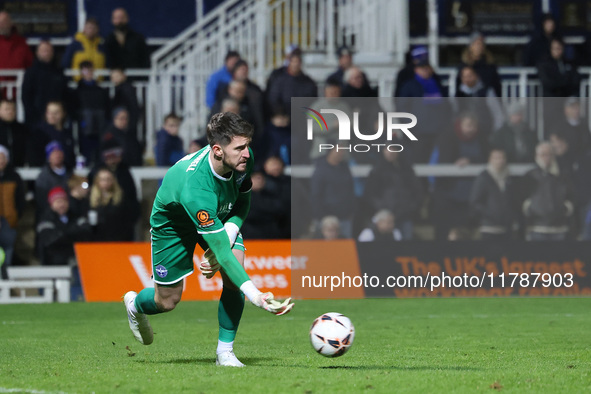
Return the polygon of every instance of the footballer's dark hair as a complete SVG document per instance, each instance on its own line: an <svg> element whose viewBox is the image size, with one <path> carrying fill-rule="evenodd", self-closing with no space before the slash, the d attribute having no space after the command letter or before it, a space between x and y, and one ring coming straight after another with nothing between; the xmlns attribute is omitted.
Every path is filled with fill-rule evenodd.
<svg viewBox="0 0 591 394"><path fill-rule="evenodd" d="M210 146L217 144L222 146L226 146L231 142L233 137L238 136L252 139L254 130L252 125L243 119L239 115L229 112L217 113L212 116L207 126L207 139Z"/></svg>

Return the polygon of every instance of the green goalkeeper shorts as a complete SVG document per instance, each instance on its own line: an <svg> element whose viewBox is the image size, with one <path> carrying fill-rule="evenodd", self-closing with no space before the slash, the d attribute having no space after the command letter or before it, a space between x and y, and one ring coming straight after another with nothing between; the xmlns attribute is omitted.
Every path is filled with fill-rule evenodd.
<svg viewBox="0 0 591 394"><path fill-rule="evenodd" d="M190 241L176 237L157 236L152 233L151 242L151 247L153 276L154 282L160 285L173 285L193 273L196 264L201 262L197 259L194 260L195 247L197 243L204 251L209 248L202 236L197 235L196 243L194 238ZM232 249L237 250L245 251L244 242L241 234L239 233Z"/></svg>

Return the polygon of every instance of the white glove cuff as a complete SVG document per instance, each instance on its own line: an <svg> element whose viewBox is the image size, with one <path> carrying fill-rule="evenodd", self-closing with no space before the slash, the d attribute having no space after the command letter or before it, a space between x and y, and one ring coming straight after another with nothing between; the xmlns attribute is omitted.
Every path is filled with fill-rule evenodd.
<svg viewBox="0 0 591 394"><path fill-rule="evenodd" d="M231 245L234 245L235 242L239 232L239 228L236 224L231 222L224 223L224 227L228 236Z"/></svg>
<svg viewBox="0 0 591 394"><path fill-rule="evenodd" d="M249 280L245 282L240 286L240 289L251 302L255 299L255 297L262 293L262 292L258 290L251 280Z"/></svg>

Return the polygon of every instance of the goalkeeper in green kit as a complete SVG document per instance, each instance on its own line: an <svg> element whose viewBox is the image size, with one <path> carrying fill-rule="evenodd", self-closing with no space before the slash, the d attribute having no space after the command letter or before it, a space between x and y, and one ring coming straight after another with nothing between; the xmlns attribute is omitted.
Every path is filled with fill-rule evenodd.
<svg viewBox="0 0 591 394"><path fill-rule="evenodd" d="M202 274L211 279L219 269L223 281L223 287L218 309L219 331L216 365L240 367L244 366L233 353L233 344L244 307L244 295L253 304L276 315L282 315L289 312L293 306L289 299L282 302L275 300L272 293L262 293L254 285L243 268L245 247L239 230L249 212L251 181L250 176L253 166L252 152L249 147L253 132L251 125L233 113L218 113L212 117L207 127L207 137L209 145L197 152L186 156L169 169L155 198L150 220L154 288L146 288L138 294L132 291L125 294L124 299L130 327L136 339L147 346L153 342L153 333L146 315L172 311L181 299L184 279L194 271L193 254L197 243L204 250L206 260L198 265Z"/></svg>

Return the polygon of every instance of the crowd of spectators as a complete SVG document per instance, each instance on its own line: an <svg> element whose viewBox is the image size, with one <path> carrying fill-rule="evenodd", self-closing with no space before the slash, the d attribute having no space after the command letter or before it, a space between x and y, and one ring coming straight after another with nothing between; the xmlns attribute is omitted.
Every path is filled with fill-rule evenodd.
<svg viewBox="0 0 591 394"><path fill-rule="evenodd" d="M325 175L331 155L323 158L317 147L323 143L336 143L336 125L328 125L327 133L314 135L310 160L315 167L310 186L310 191L317 191L320 184L333 193L313 193L309 203L312 208L310 230L304 227L308 235L323 238L357 238L360 242L380 239L399 240L434 238L440 240L489 239L545 241L575 239L589 240L591 225L591 188L588 181L591 168L591 135L587 120L582 114L579 90L581 79L575 66L585 64L585 56L574 56L571 47L567 50L552 15L543 15L542 29L531 38L525 49L523 59L526 65L536 67L541 84L544 109L535 129L525 100L513 99L505 108L501 102L501 81L492 51L487 48L485 37L477 31L472 34L468 45L462 53L455 93L452 98L429 61L428 49L422 45L410 49L406 66L398 72L393 96L396 110L413 113L421 120L413 130L421 143L404 147L404 153L384 151L382 155L374 154L370 161L373 167L369 176L336 185L338 179L351 178L345 169L330 179ZM470 164L486 164L486 169L476 177L437 177L418 179L411 164L432 164L451 164L460 168ZM326 88L343 77L346 86L348 69L361 81L363 73L355 67L349 51L339 49L339 70L326 79ZM346 104L326 93L315 105L342 109ZM508 164L526 164L533 168L521 176L509 174ZM433 229L433 235L416 234L416 223L426 221ZM359 163L359 154L352 154L347 164ZM354 195L353 201L348 201L343 195ZM367 97L360 93L354 97Z"/></svg>
<svg viewBox="0 0 591 394"><path fill-rule="evenodd" d="M28 190L33 199L36 255L44 265L71 265L75 263L73 244L79 241L137 241L136 226L141 212L135 184L128 167L143 165L143 135L138 135L141 112L135 90L125 75L125 68L149 68L149 53L144 37L130 28L127 12L121 7L112 11L113 30L104 39L94 18L87 19L82 30L75 35L60 60L56 58L53 45L47 40L41 40L33 52L16 29L8 12L0 11L0 69L25 69L22 85L23 123L17 121L16 102L6 97L16 97L16 92L0 91L0 246L2 277L6 279L6 268L13 260L18 224L27 205L25 197ZM15 169L26 166L39 167L41 171L34 182L24 182ZM109 68L114 95L99 85L103 77L95 77L95 70ZM73 77L75 88L69 88L63 69L78 71ZM85 167L86 171L79 173L75 170ZM0 77L4 81L12 77Z"/></svg>
<svg viewBox="0 0 591 394"><path fill-rule="evenodd" d="M455 97L449 97L449 91L430 64L427 47L419 46L410 49L407 64L396 75L393 104L397 110L413 113L422 121L413 129L420 141L403 153L386 151L361 157L334 150L322 152L316 148L321 144L338 144L338 125L332 117L324 133L314 132L312 141L292 147L291 97L317 98L311 107L352 111L346 98L364 98L358 108L363 129L373 129L373 120L380 110L377 90L354 60L354 54L347 46L337 49L338 67L319 85L304 71L302 51L294 45L286 48L284 63L270 74L264 90L249 78L249 64L237 51L228 51L221 67L207 79L206 104L211 113L234 112L256 126L251 146L255 154L251 211L242 232L249 238L283 238L305 236L324 238L355 238L361 241L417 239L416 223L428 216L436 239L453 239L473 228L477 238L542 240L591 239L591 187L587 179L591 169L591 137L578 97L580 82L576 59L569 55L553 17L545 15L540 32L531 39L524 52L524 65L536 67L544 96L564 98L546 102L543 137L531 128L523 102L515 100L506 108L501 103L501 81L493 55L481 33L474 32L461 56ZM89 18L67 47L59 65L51 42L42 40L33 52L15 29L7 12L0 12L0 69L25 69L22 91L25 122L17 122L15 101L0 98L0 244L10 260L13 253L16 225L23 209L26 186L13 168L27 166L42 168L33 188L39 257L43 264L63 264L73 258L72 243L82 240L107 241L135 241L135 227L140 215L138 196L129 168L143 165L145 135L139 130L142 114L133 85L126 79L125 68L149 68L149 53L144 37L129 27L129 17L122 7L112 11L112 29L103 40L96 19ZM183 119L173 112L163 118L161 130L154 130L156 165L165 167L208 144L203 139L186 142L178 135ZM310 217L304 231L291 234L291 181L283 172L295 161L314 165L306 194L295 190ZM418 163L465 165L486 163L486 169L477 177L442 177L420 180L411 166ZM367 179L354 178L349 167L357 162L373 165ZM534 164L534 168L521 178L509 175L507 164ZM94 70L109 68L112 94L102 86ZM64 68L76 70L75 88L69 90ZM87 178L74 173L80 164L90 169Z"/></svg>

